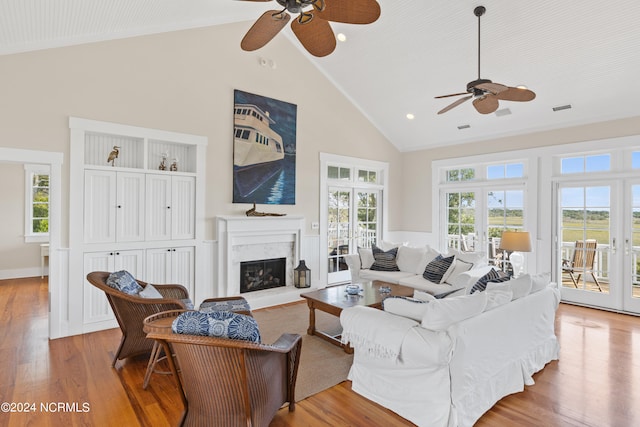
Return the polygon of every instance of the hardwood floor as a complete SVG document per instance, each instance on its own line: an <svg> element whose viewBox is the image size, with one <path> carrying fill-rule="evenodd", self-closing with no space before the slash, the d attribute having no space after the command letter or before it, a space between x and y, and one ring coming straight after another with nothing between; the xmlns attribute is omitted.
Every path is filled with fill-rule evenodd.
<svg viewBox="0 0 640 427"><path fill-rule="evenodd" d="M0 402L11 402L17 412L0 412L0 426L176 426L183 409L172 376L154 375L147 391L141 387L146 367L145 357L118 364L117 369L111 368L111 359L120 339L120 332L116 329L49 341L47 337L48 289L46 279L32 278L0 281ZM519 393L503 398L477 422L476 426L640 426L640 318L569 305L561 304L555 323L561 346L560 361L553 361L534 377L536 384ZM348 381L297 403L293 414L282 408L271 423L271 427L331 426L412 426L406 420L352 392Z"/></svg>

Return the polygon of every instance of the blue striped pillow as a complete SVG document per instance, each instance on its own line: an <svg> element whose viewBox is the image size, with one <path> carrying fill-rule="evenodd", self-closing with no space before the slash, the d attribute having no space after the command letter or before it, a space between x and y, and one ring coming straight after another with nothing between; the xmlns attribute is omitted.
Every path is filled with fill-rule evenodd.
<svg viewBox="0 0 640 427"><path fill-rule="evenodd" d="M372 249L373 255L375 260L373 264L371 265L370 270L381 271L400 271L396 263L396 259L398 248L393 248L386 252L374 245L373 244Z"/></svg>
<svg viewBox="0 0 640 427"><path fill-rule="evenodd" d="M473 286L470 291L470 294L477 292L481 292L486 289L487 283L492 282L501 282L508 281L509 277L504 273L496 270L492 268L489 272L480 278Z"/></svg>
<svg viewBox="0 0 640 427"><path fill-rule="evenodd" d="M429 263L424 270L423 277L430 282L438 284L441 283L443 277L455 259L455 255L450 256L445 258L441 255L439 255Z"/></svg>

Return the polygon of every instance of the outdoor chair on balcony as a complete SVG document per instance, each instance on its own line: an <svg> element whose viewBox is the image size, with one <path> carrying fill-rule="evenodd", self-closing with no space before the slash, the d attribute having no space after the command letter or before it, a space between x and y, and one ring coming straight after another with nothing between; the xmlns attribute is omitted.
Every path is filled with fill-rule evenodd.
<svg viewBox="0 0 640 427"><path fill-rule="evenodd" d="M563 259L562 272L568 274L575 287L578 288L578 284L583 274L591 274L594 282L600 292L602 292L602 289L595 274L594 267L595 255L596 257L597 241L594 239L587 239L586 241L580 240L576 241L574 248L573 255L571 260Z"/></svg>
<svg viewBox="0 0 640 427"><path fill-rule="evenodd" d="M149 328L148 338L158 340L166 350L171 349L179 369L178 379L185 409L179 426L242 426L267 427L279 409L287 402L289 411L295 410L295 388L302 342L298 334L282 334L276 342L270 345L260 343L259 333L255 322L255 340L216 336L202 336L210 328L203 313L181 313L194 316L181 325L176 311L165 316L177 318L171 329ZM243 325L232 328L234 320L229 321L228 331L238 333L248 333L251 321L244 316ZM165 315L161 313L146 320L148 324ZM203 331L193 332L194 324L199 328L204 327ZM218 324L229 316L223 315L218 318ZM243 317L234 313L230 316Z"/></svg>

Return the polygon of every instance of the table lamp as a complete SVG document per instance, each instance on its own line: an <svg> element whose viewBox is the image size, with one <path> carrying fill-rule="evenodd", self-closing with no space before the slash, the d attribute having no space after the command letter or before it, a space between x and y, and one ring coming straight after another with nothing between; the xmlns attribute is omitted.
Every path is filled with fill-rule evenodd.
<svg viewBox="0 0 640 427"><path fill-rule="evenodd" d="M531 252L531 241L529 232L520 231L504 231L502 234L499 249L506 251L513 251L509 257L509 262L511 263L513 270L513 276L517 278L524 266L524 255L520 252Z"/></svg>

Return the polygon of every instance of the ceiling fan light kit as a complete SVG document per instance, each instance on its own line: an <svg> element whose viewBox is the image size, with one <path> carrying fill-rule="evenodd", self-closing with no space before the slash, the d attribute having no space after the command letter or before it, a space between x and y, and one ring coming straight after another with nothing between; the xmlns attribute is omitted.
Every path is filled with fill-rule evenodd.
<svg viewBox="0 0 640 427"><path fill-rule="evenodd" d="M486 11L485 6L479 6L474 9L474 15L478 17L478 78L468 83L466 87L466 92L457 93L435 97L436 99L449 97L466 95L437 112L442 114L473 98L472 104L479 113L484 114L489 114L495 112L499 107L499 100L524 102L533 100L536 96L534 92L523 86L511 87L499 83L495 83L488 79L484 79L480 77L480 39L481 33L480 18Z"/></svg>
<svg viewBox="0 0 640 427"><path fill-rule="evenodd" d="M374 0L275 0L284 9L267 11L258 19L248 31L241 42L241 48L246 51L254 51L264 46L271 40L284 28L291 18L291 14L299 14L291 23L291 29L305 49L311 54L317 57L322 57L328 55L336 49L336 38L329 22L336 22L354 24L367 24L375 22L380 17L380 5ZM272 1L270 0L242 0L247 1Z"/></svg>

